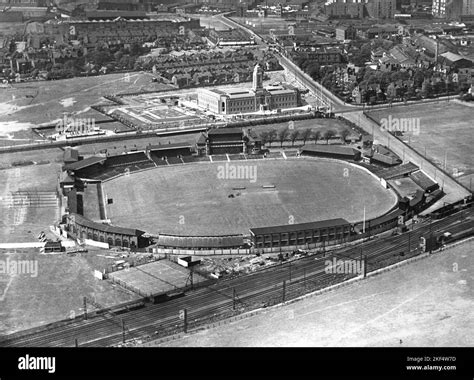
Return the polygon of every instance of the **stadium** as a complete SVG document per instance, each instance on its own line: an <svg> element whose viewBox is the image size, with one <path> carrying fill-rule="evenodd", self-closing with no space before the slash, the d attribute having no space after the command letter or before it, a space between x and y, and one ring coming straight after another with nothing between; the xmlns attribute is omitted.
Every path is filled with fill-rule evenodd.
<svg viewBox="0 0 474 380"><path fill-rule="evenodd" d="M387 212L396 205L397 199L393 191L384 189L377 180L361 169L342 163L313 159L293 158L265 160L221 161L198 165L164 166L155 170L145 171L128 176L121 176L102 184L107 199L113 199L113 203L106 206L107 218L114 224L146 230L153 234L192 235L216 235L247 234L250 227L264 227L273 225L296 224L329 219L344 218L351 222L362 220L365 205L367 218L377 217Z"/></svg>
<svg viewBox="0 0 474 380"><path fill-rule="evenodd" d="M187 143L159 145L115 155L94 156L82 159L75 157L64 165L60 186L67 205L62 226L71 237L81 241L97 242L104 245L140 249L152 246L168 249L208 250L235 250L310 248L345 243L395 228L407 218L430 206L443 195L442 189L416 166L411 163L382 168L364 163L356 149L337 146L308 146L296 151L255 153L255 139L245 139L245 133L237 134L235 128L223 128L217 134L209 132L203 136L207 146L203 153L198 144ZM208 153L218 149L219 154ZM64 156L71 157L70 151Z"/></svg>

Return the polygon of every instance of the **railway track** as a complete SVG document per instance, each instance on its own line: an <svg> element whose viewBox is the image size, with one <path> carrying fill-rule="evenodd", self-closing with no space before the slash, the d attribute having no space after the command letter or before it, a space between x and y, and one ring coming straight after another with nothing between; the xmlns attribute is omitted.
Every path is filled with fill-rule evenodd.
<svg viewBox="0 0 474 380"><path fill-rule="evenodd" d="M188 321L193 326L200 321L208 320L212 316L218 316L232 311L234 288L237 295L237 308L262 306L270 301L277 302L282 299L282 283L286 280L286 299L290 299L296 294L302 294L302 281L306 282L308 288L315 290L350 277L325 273L325 261L334 257L338 259L361 259L361 252L367 258L369 272L374 264L396 257L401 260L400 252L407 253L409 244L412 251L418 246L419 238L430 233L436 234L448 230L453 233L469 230L474 231L473 211L469 209L443 219L432 222L430 226L428 221L421 222L413 226L413 230L400 235L374 239L361 245L330 252L324 257L320 254L310 256L244 276L218 282L215 284L188 292L185 296L158 304L147 304L146 307L128 312L117 318L98 316L86 321L75 321L59 327L11 338L7 336L0 346L16 346L25 347L38 346L73 347L77 338L79 346L108 346L121 343L123 335L121 323L123 318L126 328L126 340L154 334L161 331L171 331L180 327L184 323L177 318L179 310L186 308L188 312Z"/></svg>

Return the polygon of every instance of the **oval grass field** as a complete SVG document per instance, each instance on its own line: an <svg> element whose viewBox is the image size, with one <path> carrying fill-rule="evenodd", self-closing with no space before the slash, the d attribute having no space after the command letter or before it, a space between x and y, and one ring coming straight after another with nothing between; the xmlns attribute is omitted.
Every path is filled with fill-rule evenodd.
<svg viewBox="0 0 474 380"><path fill-rule="evenodd" d="M393 191L384 189L377 180L365 171L341 161L296 158L285 160L255 160L190 164L179 166L168 166L120 177L103 184L106 197L113 199L113 204L107 205L107 217L117 226L137 228L153 234L160 233L187 235L216 235L241 233L248 234L249 228L307 222L338 218L344 218L351 222L363 220L364 205L367 219L379 216L390 210L398 201ZM275 186L275 188L266 188L262 186Z"/></svg>

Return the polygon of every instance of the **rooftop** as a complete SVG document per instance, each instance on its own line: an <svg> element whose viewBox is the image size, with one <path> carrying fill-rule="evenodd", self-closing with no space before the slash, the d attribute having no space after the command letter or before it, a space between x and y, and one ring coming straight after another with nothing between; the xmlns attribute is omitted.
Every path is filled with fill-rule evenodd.
<svg viewBox="0 0 474 380"><path fill-rule="evenodd" d="M103 157L99 157L93 156L95 157L91 157L66 165L65 164L64 170L79 170L96 164L105 162L107 158Z"/></svg>
<svg viewBox="0 0 474 380"><path fill-rule="evenodd" d="M144 234L142 231L134 229L126 228L115 226L94 222L78 214L74 214L75 219L77 223L83 226L88 227L93 229L97 229L105 232L112 233L127 235L140 236Z"/></svg>
<svg viewBox="0 0 474 380"><path fill-rule="evenodd" d="M218 135L237 134L243 134L243 131L239 128L213 128L208 131L208 135Z"/></svg>
<svg viewBox="0 0 474 380"><path fill-rule="evenodd" d="M352 147L348 146L336 145L330 145L315 144L311 145L306 145L300 150L303 152L315 153L336 154L340 155L353 156L356 154L357 150Z"/></svg>
<svg viewBox="0 0 474 380"><path fill-rule="evenodd" d="M175 149L192 148L193 145L190 143L175 143L171 144L151 145L148 148L149 150L154 151L164 150Z"/></svg>
<svg viewBox="0 0 474 380"><path fill-rule="evenodd" d="M305 223L297 224L281 225L283 226L265 227L251 228L250 231L252 235L265 235L272 234L287 233L296 232L304 230L314 230L324 228L339 226L349 225L349 222L341 218L336 219Z"/></svg>

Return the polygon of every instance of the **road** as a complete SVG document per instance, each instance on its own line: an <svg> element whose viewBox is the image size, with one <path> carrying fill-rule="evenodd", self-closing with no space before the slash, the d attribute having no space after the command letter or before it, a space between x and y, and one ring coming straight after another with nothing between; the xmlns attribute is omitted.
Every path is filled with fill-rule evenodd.
<svg viewBox="0 0 474 380"><path fill-rule="evenodd" d="M333 256L339 259L360 259L362 251L368 261L368 272L379 266L375 264L393 258L403 259L400 253L416 250L420 236L427 236L430 232L437 233L448 230L453 233L468 230L473 233L474 229L473 210L469 209L462 212L432 223L425 221L415 224L413 230L402 235L383 238L376 238L362 245L344 249L328 254L324 257L313 255L254 273L228 280L219 281L213 285L188 292L184 297L178 298L159 304L147 304L144 308L128 312L115 319L98 316L85 321L78 320L58 327L53 327L46 331L41 331L30 334L25 332L8 336L1 342L0 346L58 346L62 347L73 346L76 338L80 346L109 346L122 342L121 317L127 329L126 339L135 338L182 325L178 317L179 311L186 308L190 322L207 319L212 316L232 311L234 288L237 296L237 308L244 306L260 307L272 300L276 303L282 300L282 284L286 281L286 300L302 293L302 281L305 287L309 285L321 287L334 283L336 275L325 273L325 260L332 260ZM336 280L340 281L353 275L337 275Z"/></svg>
<svg viewBox="0 0 474 380"><path fill-rule="evenodd" d="M345 118L351 121L363 129L374 137L374 141L387 146L405 162L410 161L418 166L435 181L439 183L447 195L442 201L450 203L460 200L471 194L469 190L458 182L447 173L441 170L423 156L394 136L389 131L381 129L377 123L365 116L364 111L378 109L384 109L394 107L405 106L405 103L397 103L366 107L360 106L348 105L305 73L296 65L287 58L277 53L281 65L300 83L311 91L321 106L327 107L337 115L344 114ZM439 102L450 97L440 99L430 99L406 103L409 104L421 104L429 102Z"/></svg>

